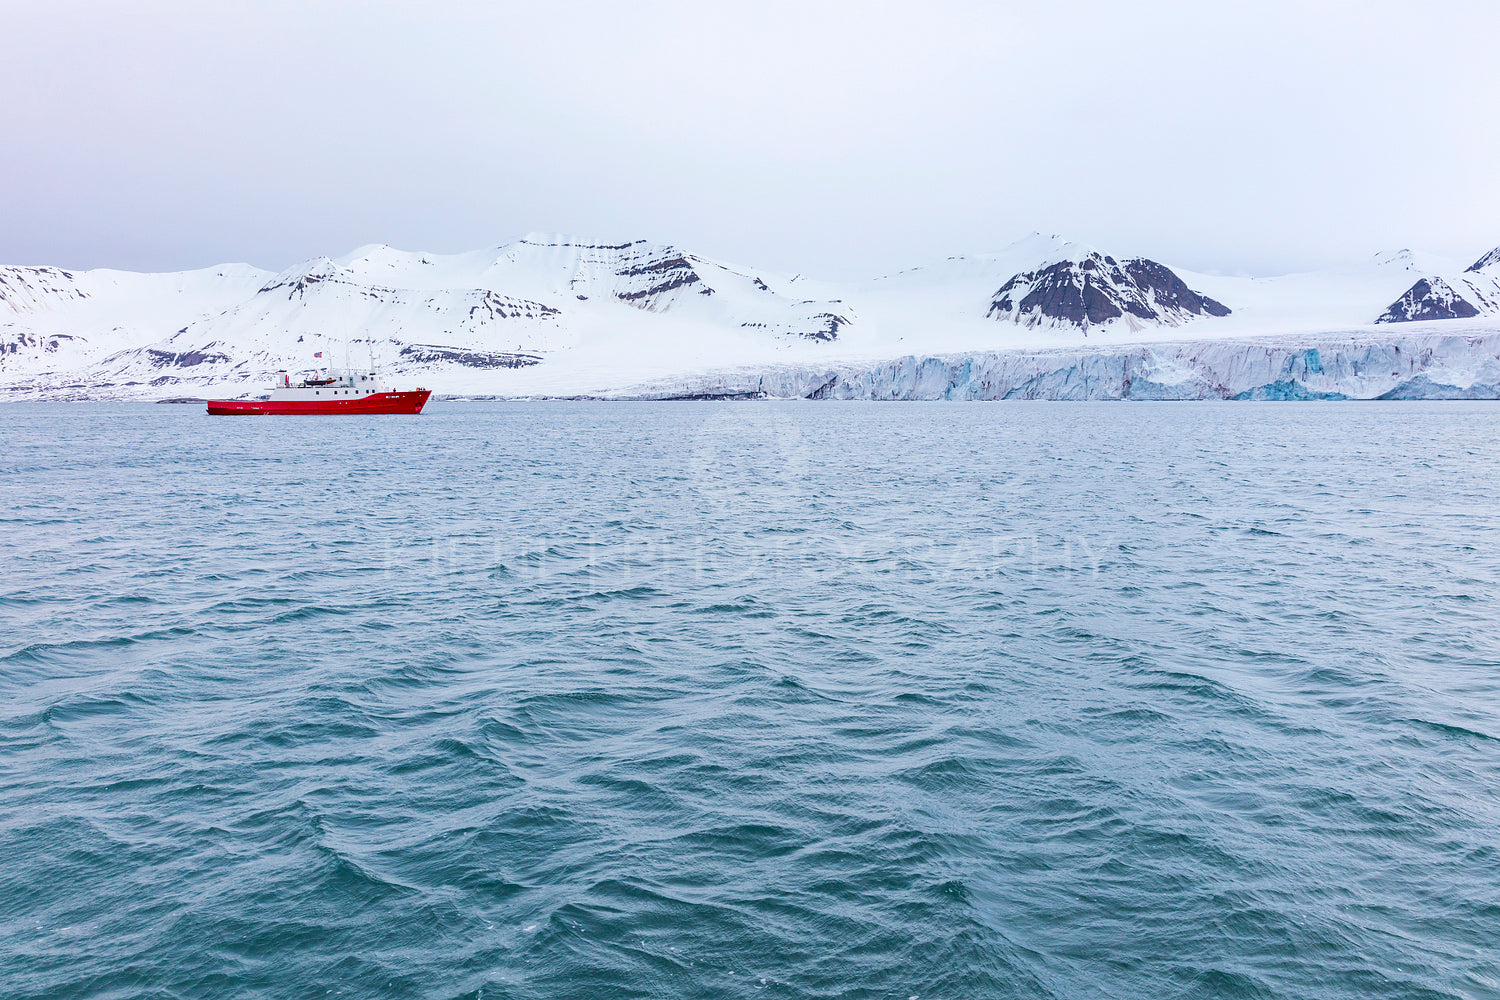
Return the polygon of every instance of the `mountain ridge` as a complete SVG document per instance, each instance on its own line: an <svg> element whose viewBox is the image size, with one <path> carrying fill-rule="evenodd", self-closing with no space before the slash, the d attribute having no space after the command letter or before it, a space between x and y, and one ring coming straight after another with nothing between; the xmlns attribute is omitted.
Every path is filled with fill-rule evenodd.
<svg viewBox="0 0 1500 1000"><path fill-rule="evenodd" d="M1261 279L1200 274L1142 257L1119 256L1054 235L1033 234L992 254L953 257L845 286L717 260L668 243L596 240L532 232L508 243L456 254L437 254L370 243L338 257L313 257L275 273L239 263L162 274L0 266L0 388L8 398L258 392L271 372L341 357L339 344L358 343L397 375L454 391L520 395L612 390L654 376L732 365L839 362L920 352L1001 351L1088 342L1119 346L1153 338L1216 339L1367 327L1394 322L1483 322L1500 300L1473 287L1500 277L1500 249L1485 254L1465 271L1404 249L1346 268ZM1445 285L1451 294L1447 311L1431 308Z"/></svg>

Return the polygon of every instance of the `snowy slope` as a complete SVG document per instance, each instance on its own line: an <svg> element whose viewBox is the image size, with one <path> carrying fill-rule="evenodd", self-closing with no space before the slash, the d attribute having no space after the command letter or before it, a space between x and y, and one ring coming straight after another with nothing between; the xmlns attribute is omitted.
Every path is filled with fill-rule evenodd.
<svg viewBox="0 0 1500 1000"><path fill-rule="evenodd" d="M1422 275L1453 270L1452 261L1406 250L1377 254L1358 264L1325 270L1268 277L1211 275L1135 257L1122 257L1054 236L1033 235L995 254L960 257L882 277L857 288L864 342L881 349L942 351L1022 348L1078 342L1124 344L1165 338L1194 340L1353 329L1372 325L1385 306ZM1158 296L1157 288L1176 289L1170 279L1161 279L1155 288L1118 282L1108 289L1123 314L1103 322L1065 322L1060 315L1019 308L1026 295L1011 294L1008 308L996 308L1007 287L1034 286L1037 275L1062 261L1074 264L1059 277L1079 289L1083 262L1091 258L1163 267L1190 292L1223 307L1175 310L1158 306L1154 317L1131 316L1121 300L1128 296ZM856 340L853 330L845 342Z"/></svg>
<svg viewBox="0 0 1500 1000"><path fill-rule="evenodd" d="M835 339L838 329L851 321L844 303L818 300L789 293L789 283L773 276L775 288L757 273L684 252L672 246L641 241L607 244L535 233L497 250L454 255L409 254L382 246L363 248L337 262L351 281L433 290L480 288L528 297L577 312L577 303L623 304L643 311L692 320L822 340Z"/></svg>
<svg viewBox="0 0 1500 1000"><path fill-rule="evenodd" d="M1289 332L1314 332L1372 326L1385 307L1422 275L1437 273L1454 267L1450 260L1405 249L1376 254L1361 263L1322 270L1269 277L1223 276L1178 272L1191 286L1233 307L1232 316L1208 324L1213 330L1238 335Z"/></svg>
<svg viewBox="0 0 1500 1000"><path fill-rule="evenodd" d="M102 270L78 272L46 267L0 267L0 376L55 370L76 370L122 349L145 347L197 320L214 314L251 295L270 277L270 273L242 264L228 264L202 270L157 274Z"/></svg>
<svg viewBox="0 0 1500 1000"><path fill-rule="evenodd" d="M1492 328L1484 318L1500 291L1477 293L1485 281L1500 286L1500 250L1460 272L1452 262L1400 251L1345 268L1267 278L1203 274L1037 234L989 255L957 257L846 287L717 261L664 243L599 241L535 234L499 247L445 256L370 245L338 258L314 258L275 275L243 264L157 275L31 267L0 268L0 398L142 398L258 395L276 370L377 361L394 382L421 384L449 394L501 396L675 394L704 383L704 372L735 372L741 393L746 372L875 372L901 358L1041 357L1037 351L1074 350L1081 357L1127 357L1136 345L1180 343L1191 352L1220 341L1243 345L1268 336L1323 343L1331 331L1371 335L1387 348L1397 344L1383 313L1417 287L1442 281L1476 311L1442 328L1478 344ZM1372 395L1396 386L1340 382L1339 395ZM1431 315L1427 298L1412 295L1412 319ZM1164 374L1131 385L1176 385ZM1210 370L1237 365L1214 353Z"/></svg>

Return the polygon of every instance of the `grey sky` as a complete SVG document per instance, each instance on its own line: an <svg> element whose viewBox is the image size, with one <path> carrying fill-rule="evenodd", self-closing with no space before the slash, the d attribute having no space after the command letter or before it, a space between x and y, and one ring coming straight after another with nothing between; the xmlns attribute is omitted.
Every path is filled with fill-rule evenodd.
<svg viewBox="0 0 1500 1000"><path fill-rule="evenodd" d="M984 252L1037 229L1203 269L1263 274L1359 258L1408 245L1466 257L1500 243L1500 6L1492 2L800 3L780 2L308 3L6 1L0 9L0 262L167 270L239 259L271 268L374 241L433 251L476 249L534 230L666 240L724 259L842 279L877 273L956 253Z"/></svg>

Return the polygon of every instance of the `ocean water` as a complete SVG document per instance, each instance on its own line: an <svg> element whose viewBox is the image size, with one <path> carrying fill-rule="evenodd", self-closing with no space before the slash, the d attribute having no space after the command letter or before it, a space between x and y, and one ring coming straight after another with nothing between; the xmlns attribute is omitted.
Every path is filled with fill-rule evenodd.
<svg viewBox="0 0 1500 1000"><path fill-rule="evenodd" d="M192 406L48 404L0 406L0 994L8 998L668 998L1425 998L1500 997L1500 407L1468 403L1164 404L436 404L422 417L211 419Z"/></svg>

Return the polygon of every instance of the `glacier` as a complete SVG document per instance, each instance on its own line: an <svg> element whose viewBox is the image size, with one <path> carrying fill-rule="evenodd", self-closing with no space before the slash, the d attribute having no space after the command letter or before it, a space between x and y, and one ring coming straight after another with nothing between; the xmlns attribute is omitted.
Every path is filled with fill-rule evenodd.
<svg viewBox="0 0 1500 1000"><path fill-rule="evenodd" d="M1019 350L938 355L910 355L873 363L823 366L779 366L708 372L692 377L630 387L605 398L638 399L749 398L876 400L1189 400L1500 399L1500 331L1481 334L1422 333L1388 338L1336 334L1313 339L1272 337L1202 342L1190 341L1065 350Z"/></svg>

